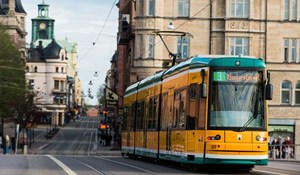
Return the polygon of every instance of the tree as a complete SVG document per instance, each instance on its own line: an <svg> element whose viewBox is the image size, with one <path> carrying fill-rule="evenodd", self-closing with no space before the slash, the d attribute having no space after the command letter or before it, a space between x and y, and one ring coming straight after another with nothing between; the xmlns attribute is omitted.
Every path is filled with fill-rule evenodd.
<svg viewBox="0 0 300 175"><path fill-rule="evenodd" d="M105 86L105 84L102 84L99 88L97 93L97 97L99 106L100 106L104 107L105 105L105 99L106 101L104 92Z"/></svg>
<svg viewBox="0 0 300 175"><path fill-rule="evenodd" d="M0 25L0 116L4 118L11 117L15 110L19 112L25 112L26 108L24 106L27 100L30 95L26 89L25 72L25 61L21 57L20 53L17 48L12 42L10 36L6 32L3 26Z"/></svg>

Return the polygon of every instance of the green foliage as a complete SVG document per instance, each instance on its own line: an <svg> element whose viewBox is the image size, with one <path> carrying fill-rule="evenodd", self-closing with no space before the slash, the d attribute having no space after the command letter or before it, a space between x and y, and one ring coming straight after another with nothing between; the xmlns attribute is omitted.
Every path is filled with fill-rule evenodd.
<svg viewBox="0 0 300 175"><path fill-rule="evenodd" d="M11 40L9 35L6 33L4 28L0 25L0 116L5 117L10 116L13 112L19 108L24 107L26 99L26 94L25 67L25 61L21 58L20 53Z"/></svg>
<svg viewBox="0 0 300 175"><path fill-rule="evenodd" d="M105 105L105 93L104 95L105 84L104 84L100 86L97 93L97 97L99 106L100 106L104 107Z"/></svg>

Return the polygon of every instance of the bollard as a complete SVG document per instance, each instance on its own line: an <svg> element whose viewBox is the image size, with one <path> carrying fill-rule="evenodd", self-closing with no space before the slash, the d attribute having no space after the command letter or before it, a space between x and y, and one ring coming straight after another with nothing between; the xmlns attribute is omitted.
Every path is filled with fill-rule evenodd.
<svg viewBox="0 0 300 175"><path fill-rule="evenodd" d="M24 145L23 152L24 155L27 155L27 145Z"/></svg>

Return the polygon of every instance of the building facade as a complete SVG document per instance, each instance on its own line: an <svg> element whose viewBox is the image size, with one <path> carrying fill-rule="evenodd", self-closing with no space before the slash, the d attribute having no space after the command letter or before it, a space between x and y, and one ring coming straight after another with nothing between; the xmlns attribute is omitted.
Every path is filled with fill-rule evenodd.
<svg viewBox="0 0 300 175"><path fill-rule="evenodd" d="M25 29L25 22L27 14L24 9L21 0L3 0L1 1L0 2L0 24L2 24L5 28L7 32L10 36L12 40L20 51L22 58L26 59L25 58L25 52L26 54L25 45L26 41L25 41L27 33Z"/></svg>
<svg viewBox="0 0 300 175"><path fill-rule="evenodd" d="M27 77L30 83L34 82L33 90L36 92L36 104L39 108L41 112L46 112L52 116L51 123L57 125L65 125L70 118L77 114L82 106L81 84L77 74L78 70L78 64L77 43L70 42L68 38L61 40L54 39L54 24L55 20L49 17L49 5L44 3L38 5L38 16L32 19L32 39L29 49L28 47L27 68L30 75Z"/></svg>
<svg viewBox="0 0 300 175"><path fill-rule="evenodd" d="M290 136L295 144L300 144L300 120L299 115L300 105L300 64L300 22L300 0L245 0L241 1L233 0L167 0L163 1L151 0L120 0L118 4L119 10L119 22L118 45L118 62L121 62L116 69L120 71L129 70L128 73L121 74L123 81L119 82L118 89L124 90L128 85L133 83L168 67L172 61L170 53L177 56L176 63L196 54L227 55L250 55L264 59L271 74L271 82L274 86L274 98L269 103L269 125L270 143L275 136L283 138ZM157 34L162 33L162 40ZM128 24L122 22L127 19ZM173 27L169 28L171 23Z"/></svg>

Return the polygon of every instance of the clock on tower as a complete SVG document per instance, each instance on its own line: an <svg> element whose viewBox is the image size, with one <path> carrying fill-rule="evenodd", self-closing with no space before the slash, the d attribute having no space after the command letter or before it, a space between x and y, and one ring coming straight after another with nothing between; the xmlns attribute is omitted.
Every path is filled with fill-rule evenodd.
<svg viewBox="0 0 300 175"><path fill-rule="evenodd" d="M38 4L38 15L37 17L32 19L32 41L34 42L39 39L53 39L54 35L54 24L55 20L49 17L49 5L44 3L44 1L40 4Z"/></svg>
<svg viewBox="0 0 300 175"><path fill-rule="evenodd" d="M42 22L42 23L39 24L39 29L40 29L44 30L46 28L46 24Z"/></svg>

